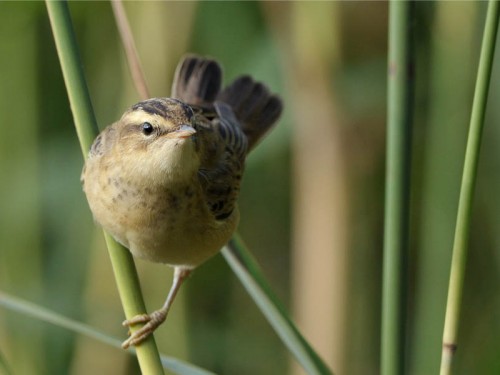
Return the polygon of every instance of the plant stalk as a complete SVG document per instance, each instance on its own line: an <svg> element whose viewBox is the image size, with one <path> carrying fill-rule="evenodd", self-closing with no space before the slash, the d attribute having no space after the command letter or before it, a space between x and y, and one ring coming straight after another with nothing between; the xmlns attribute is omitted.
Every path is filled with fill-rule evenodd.
<svg viewBox="0 0 500 375"><path fill-rule="evenodd" d="M406 0L392 0L389 7L388 99L386 179L385 198L385 213L382 300L381 371L382 375L395 375L404 373L406 300L409 216L411 150L411 112L413 81L411 74L411 32L410 28L411 12L411 2Z"/></svg>
<svg viewBox="0 0 500 375"><path fill-rule="evenodd" d="M94 138L99 133L86 84L69 11L67 1L53 1L47 0L46 4L66 86L77 132L83 154L85 159ZM105 234L106 241L123 307L127 318L130 318L138 314L142 314L146 311L133 259L129 251L112 239L109 235ZM147 340L136 348L139 364L144 374L163 374L160 356L152 334ZM139 325L131 330L139 329Z"/></svg>
<svg viewBox="0 0 500 375"><path fill-rule="evenodd" d="M246 247L239 235L235 233L227 245L223 248L222 253L225 259L261 311L283 342L308 374L331 375L332 372L319 356L303 337L293 323L288 317L286 311L270 287L254 257Z"/></svg>
<svg viewBox="0 0 500 375"><path fill-rule="evenodd" d="M146 82L144 73L140 61L135 44L130 26L121 0L111 0L111 3L117 25L120 35L122 43L124 47L131 75L135 86L142 100L145 100L151 97Z"/></svg>
<svg viewBox="0 0 500 375"><path fill-rule="evenodd" d="M453 361L457 347L457 338L459 325L460 311L463 292L470 228L472 217L472 207L477 171L482 132L484 125L485 112L493 62L495 45L499 18L499 2L495 0L490 0L488 7L474 96L467 144L460 192L451 266L443 338L440 375L451 375Z"/></svg>

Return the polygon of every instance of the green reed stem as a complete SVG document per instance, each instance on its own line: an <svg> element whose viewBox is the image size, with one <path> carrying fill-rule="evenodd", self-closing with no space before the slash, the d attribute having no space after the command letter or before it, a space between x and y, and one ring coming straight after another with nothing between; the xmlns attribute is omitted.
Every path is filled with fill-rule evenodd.
<svg viewBox="0 0 500 375"><path fill-rule="evenodd" d="M286 311L270 287L253 255L246 247L237 232L222 251L222 253L225 259L254 301L283 342L308 374L319 374L324 375L333 374L330 370L314 350L303 337L288 316Z"/></svg>
<svg viewBox="0 0 500 375"><path fill-rule="evenodd" d="M98 131L97 123L94 114L83 72L76 42L69 13L66 2L60 1L46 1L47 8L62 69L65 82L67 86L68 95L77 133L85 159L89 149Z"/></svg>
<svg viewBox="0 0 500 375"><path fill-rule="evenodd" d="M411 114L412 88L410 50L411 39L410 26L411 13L410 2L405 0L392 0L389 6L388 101L386 176L385 205L385 221L383 273L381 360L381 374L386 375L404 374L405 312L406 306L408 238L409 223L410 170L411 162Z"/></svg>
<svg viewBox="0 0 500 375"><path fill-rule="evenodd" d="M53 1L47 0L46 4L62 69L77 132L84 157L86 157L92 142L97 134L98 130L82 68L67 2L63 1ZM130 318L138 314L142 314L146 311L139 284L134 262L130 252L106 234L106 240L120 296L126 317ZM152 334L145 342L137 347L137 353L139 364L143 373L148 374L163 374L160 357ZM140 325L131 329L139 329Z"/></svg>
<svg viewBox="0 0 500 375"><path fill-rule="evenodd" d="M499 17L499 4L498 0L493 0L489 2L482 44L468 136L457 216L452 259L445 320L440 375L448 375L452 373L452 365L457 346L457 337L466 266L470 227L472 216L472 204L476 180L478 161L488 93L491 75Z"/></svg>

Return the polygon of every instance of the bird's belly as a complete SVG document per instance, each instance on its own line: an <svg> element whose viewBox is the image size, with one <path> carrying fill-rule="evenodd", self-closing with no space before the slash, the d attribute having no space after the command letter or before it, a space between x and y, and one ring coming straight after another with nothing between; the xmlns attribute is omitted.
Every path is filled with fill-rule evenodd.
<svg viewBox="0 0 500 375"><path fill-rule="evenodd" d="M238 209L234 210L231 216L223 221L216 221L203 200L201 191L194 186L190 185L173 189L160 189L146 188L141 191L129 187L126 191L120 187L110 186L106 194L98 193L94 195L94 199L88 199L95 218L113 237L129 249L134 256L151 261L191 267L195 267L217 253L230 238L236 227L239 218Z"/></svg>
<svg viewBox="0 0 500 375"><path fill-rule="evenodd" d="M229 227L225 224L218 226L210 225L200 226L158 226L158 229L146 227L138 231L133 230L128 232L127 237L129 248L134 256L151 261L165 263L172 265L180 266L195 267L217 253L221 248L229 239L234 229Z"/></svg>

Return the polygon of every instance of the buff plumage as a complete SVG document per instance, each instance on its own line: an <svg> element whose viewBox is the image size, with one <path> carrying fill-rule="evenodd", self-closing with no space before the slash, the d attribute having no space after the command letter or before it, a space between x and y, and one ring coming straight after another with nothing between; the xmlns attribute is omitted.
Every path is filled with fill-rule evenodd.
<svg viewBox="0 0 500 375"><path fill-rule="evenodd" d="M246 155L260 140L278 119L282 109L281 101L262 84L247 76L241 76L221 92L222 72L217 61L188 55L180 63L176 71L171 98L154 98L136 104L126 111L120 120L104 129L94 142L82 174L83 187L95 220L119 242L129 249L134 256L171 265L175 268L173 285L163 307L149 315L142 315L126 321L125 325L147 323L124 342L124 347L138 344L150 335L164 320L182 282L193 269L217 253L235 231L239 218L237 202Z"/></svg>

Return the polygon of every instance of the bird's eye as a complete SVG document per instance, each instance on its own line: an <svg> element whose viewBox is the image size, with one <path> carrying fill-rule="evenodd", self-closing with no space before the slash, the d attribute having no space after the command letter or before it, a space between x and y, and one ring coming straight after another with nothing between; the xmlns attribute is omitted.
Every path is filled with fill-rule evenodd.
<svg viewBox="0 0 500 375"><path fill-rule="evenodd" d="M151 135L154 129L152 125L148 122L144 122L141 127L142 127L142 130L143 134L147 135Z"/></svg>

